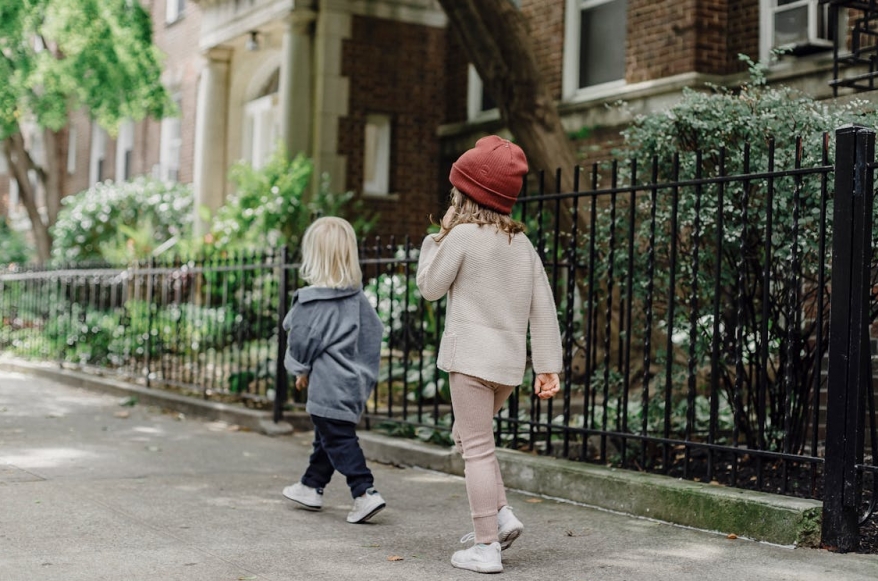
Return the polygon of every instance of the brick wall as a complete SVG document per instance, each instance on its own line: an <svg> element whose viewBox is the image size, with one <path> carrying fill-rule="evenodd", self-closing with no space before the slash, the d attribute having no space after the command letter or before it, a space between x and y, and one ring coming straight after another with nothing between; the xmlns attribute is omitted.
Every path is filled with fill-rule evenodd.
<svg viewBox="0 0 878 581"><path fill-rule="evenodd" d="M635 83L667 77L693 71L695 67L695 49L697 44L696 13L696 0L629 0L628 8L626 66L626 82Z"/></svg>
<svg viewBox="0 0 878 581"><path fill-rule="evenodd" d="M154 28L154 42L166 56L165 71L162 80L172 95L178 94L180 98L181 144L179 176L179 182L192 183L193 176L197 87L202 58L198 46L201 23L201 13L196 2L188 0L181 18L172 23L165 23L165 2L152 2L152 13ZM153 166L159 163L160 143L160 120L149 120L139 126L135 140L135 147L142 150L136 173L150 174ZM144 143L138 146L138 138Z"/></svg>
<svg viewBox="0 0 878 581"><path fill-rule="evenodd" d="M366 116L371 113L390 115L392 140L390 187L393 197L386 199L371 196L364 199L369 210L380 214L379 230L382 236L395 235L399 237L408 234L418 241L428 225L428 214L438 207L437 195L439 146L435 131L442 122L445 109L444 89L445 85L444 62L445 32L440 29L373 18L356 16L353 20L351 38L344 41L342 59L342 74L348 77L350 85L349 115L339 122L339 154L347 156L347 188L359 194L362 190L363 174L364 129Z"/></svg>
<svg viewBox="0 0 878 581"><path fill-rule="evenodd" d="M759 0L730 0L728 10L728 45L726 53L727 58L725 72L729 74L746 70L746 65L737 59L739 54L745 54L758 61L759 53L759 24L760 20L759 5Z"/></svg>
<svg viewBox="0 0 878 581"><path fill-rule="evenodd" d="M565 14L565 2L561 0L522 0L520 4L522 13L527 20L538 66L544 73L544 80L547 84L550 94L556 99L560 99L562 92L562 79L564 44Z"/></svg>

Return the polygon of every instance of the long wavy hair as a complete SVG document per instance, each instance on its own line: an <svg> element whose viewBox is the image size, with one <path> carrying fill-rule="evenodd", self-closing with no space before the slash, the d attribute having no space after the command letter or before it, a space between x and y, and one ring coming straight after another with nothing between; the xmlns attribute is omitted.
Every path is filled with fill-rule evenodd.
<svg viewBox="0 0 878 581"><path fill-rule="evenodd" d="M446 224L444 216L439 225L441 229L435 240L440 241L456 226L462 224L472 224L492 226L496 227L498 231L508 234L510 243L515 234L526 231L524 224L513 219L510 215L501 213L481 205L476 202L455 187L452 187L450 195L450 205L455 208L455 212L451 219Z"/></svg>

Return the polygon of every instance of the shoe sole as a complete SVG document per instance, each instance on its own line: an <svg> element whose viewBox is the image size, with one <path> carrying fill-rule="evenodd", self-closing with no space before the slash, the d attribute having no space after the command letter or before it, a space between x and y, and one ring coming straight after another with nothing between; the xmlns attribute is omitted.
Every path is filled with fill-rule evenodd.
<svg viewBox="0 0 878 581"><path fill-rule="evenodd" d="M354 524L361 524L366 522L377 514L386 507L386 503L383 503L375 508L369 513L364 516L358 520L354 521L348 520L347 522Z"/></svg>
<svg viewBox="0 0 878 581"><path fill-rule="evenodd" d="M498 565L490 565L478 563L468 563L456 562L453 558L451 562L454 567L466 570L468 570L480 573L499 573L503 572L502 564Z"/></svg>
<svg viewBox="0 0 878 581"><path fill-rule="evenodd" d="M289 500L295 502L299 507L309 511L313 511L314 512L322 510L322 506L309 505L295 498L293 498L284 494L283 496Z"/></svg>
<svg viewBox="0 0 878 581"><path fill-rule="evenodd" d="M501 545L501 551L508 549L517 538L519 538L524 529L520 528L515 528L500 535L498 539Z"/></svg>

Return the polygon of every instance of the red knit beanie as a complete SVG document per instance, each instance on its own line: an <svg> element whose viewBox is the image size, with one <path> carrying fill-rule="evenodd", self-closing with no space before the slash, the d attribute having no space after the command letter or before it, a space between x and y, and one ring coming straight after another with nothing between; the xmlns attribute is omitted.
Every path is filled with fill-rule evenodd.
<svg viewBox="0 0 878 581"><path fill-rule="evenodd" d="M521 148L506 139L493 135L479 139L473 148L467 151L453 164L449 178L451 183L461 192L481 205L504 214L509 214L522 188L523 178L528 170L527 160Z"/></svg>

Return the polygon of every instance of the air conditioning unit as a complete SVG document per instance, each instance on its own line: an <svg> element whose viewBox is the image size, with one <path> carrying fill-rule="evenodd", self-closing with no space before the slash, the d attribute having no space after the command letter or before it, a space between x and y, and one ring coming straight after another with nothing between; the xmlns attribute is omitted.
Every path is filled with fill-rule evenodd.
<svg viewBox="0 0 878 581"><path fill-rule="evenodd" d="M802 54L824 50L833 47L833 35L829 25L829 8L827 4L820 5L818 0L776 0L776 4L772 9L772 48L785 49L795 54Z"/></svg>

